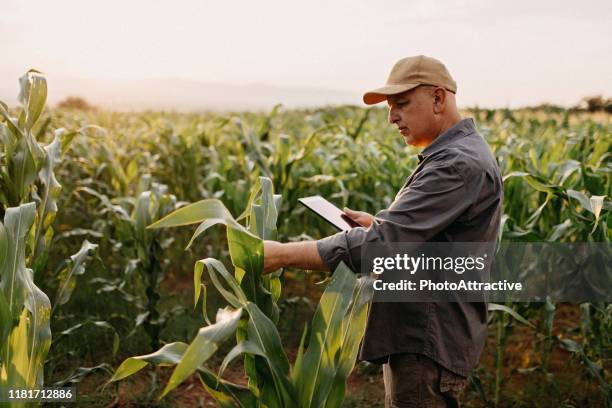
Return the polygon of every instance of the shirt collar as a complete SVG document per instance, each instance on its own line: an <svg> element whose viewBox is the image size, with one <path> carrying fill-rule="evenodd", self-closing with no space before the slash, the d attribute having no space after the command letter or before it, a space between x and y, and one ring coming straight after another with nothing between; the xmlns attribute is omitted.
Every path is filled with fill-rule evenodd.
<svg viewBox="0 0 612 408"><path fill-rule="evenodd" d="M437 137L432 143L422 150L421 154L416 155L420 164L426 157L443 149L449 145L455 137L472 133L475 129L475 125L472 118L467 118L460 121Z"/></svg>

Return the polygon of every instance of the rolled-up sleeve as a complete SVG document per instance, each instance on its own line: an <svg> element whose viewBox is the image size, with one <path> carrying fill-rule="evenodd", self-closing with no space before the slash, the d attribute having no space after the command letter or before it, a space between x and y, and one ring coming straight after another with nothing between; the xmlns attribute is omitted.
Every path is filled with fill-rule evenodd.
<svg viewBox="0 0 612 408"><path fill-rule="evenodd" d="M355 228L318 240L317 247L319 254L330 270L334 271L341 260L355 272L360 272L362 252L368 244L375 243L422 242L429 241L465 212L474 203L475 197L468 189L463 175L453 163L442 158L424 166L398 194L389 208L376 214L374 222L370 228Z"/></svg>

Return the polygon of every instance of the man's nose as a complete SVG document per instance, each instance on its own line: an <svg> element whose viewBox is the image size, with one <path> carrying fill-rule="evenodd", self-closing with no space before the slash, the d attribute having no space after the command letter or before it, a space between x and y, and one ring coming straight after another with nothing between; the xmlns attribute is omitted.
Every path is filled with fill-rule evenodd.
<svg viewBox="0 0 612 408"><path fill-rule="evenodd" d="M388 117L388 122L391 124L395 124L398 120L399 122L399 116L394 108L390 108L389 110Z"/></svg>

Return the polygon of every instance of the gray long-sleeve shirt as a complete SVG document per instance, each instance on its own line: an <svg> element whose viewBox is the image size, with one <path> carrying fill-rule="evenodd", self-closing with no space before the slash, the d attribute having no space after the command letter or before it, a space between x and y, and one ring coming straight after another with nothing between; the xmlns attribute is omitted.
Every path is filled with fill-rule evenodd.
<svg viewBox="0 0 612 408"><path fill-rule="evenodd" d="M463 119L435 139L419 156L419 164L398 193L390 207L376 214L374 222L370 228L354 228L317 241L317 249L324 262L334 271L341 260L354 271L358 272L363 249L369 244L408 242L494 242L499 232L503 198L503 184L499 169L487 143L477 132L472 119ZM485 303L375 303L371 305L359 358L380 364L387 362L389 355L399 353L416 353L425 355L453 372L465 376L477 365L486 337L487 308Z"/></svg>

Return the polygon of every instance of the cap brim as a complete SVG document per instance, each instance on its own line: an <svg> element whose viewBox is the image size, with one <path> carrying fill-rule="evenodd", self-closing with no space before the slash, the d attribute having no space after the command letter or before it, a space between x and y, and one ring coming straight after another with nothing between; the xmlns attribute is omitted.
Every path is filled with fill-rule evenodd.
<svg viewBox="0 0 612 408"><path fill-rule="evenodd" d="M415 88L422 84L400 84L396 85L389 85L367 92L363 96L363 102L368 105L376 104L386 100L388 96L398 94Z"/></svg>

